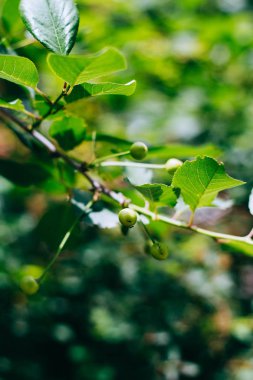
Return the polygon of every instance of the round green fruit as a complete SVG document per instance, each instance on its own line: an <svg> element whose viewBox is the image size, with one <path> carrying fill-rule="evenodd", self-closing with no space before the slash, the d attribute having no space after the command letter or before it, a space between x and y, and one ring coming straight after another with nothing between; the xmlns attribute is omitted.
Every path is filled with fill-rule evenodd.
<svg viewBox="0 0 253 380"><path fill-rule="evenodd" d="M37 281L36 281L34 277L30 276L25 276L21 279L20 283L20 287L24 293L28 295L32 295L36 293L39 289L39 285Z"/></svg>
<svg viewBox="0 0 253 380"><path fill-rule="evenodd" d="M168 160L165 165L165 169L171 174L174 174L177 169L183 165L183 162L182 161L175 158L172 158Z"/></svg>
<svg viewBox="0 0 253 380"><path fill-rule="evenodd" d="M147 154L148 150L148 147L142 142L136 142L131 146L130 151L130 153L133 158L137 160L141 160L145 158Z"/></svg>
<svg viewBox="0 0 253 380"><path fill-rule="evenodd" d="M150 248L150 253L155 259L160 260L164 260L168 257L169 253L168 247L166 244L158 242L155 242Z"/></svg>
<svg viewBox="0 0 253 380"><path fill-rule="evenodd" d="M118 216L119 218L120 223L124 226L128 228L131 228L136 224L137 220L137 213L133 210L129 208L125 208L120 211Z"/></svg>

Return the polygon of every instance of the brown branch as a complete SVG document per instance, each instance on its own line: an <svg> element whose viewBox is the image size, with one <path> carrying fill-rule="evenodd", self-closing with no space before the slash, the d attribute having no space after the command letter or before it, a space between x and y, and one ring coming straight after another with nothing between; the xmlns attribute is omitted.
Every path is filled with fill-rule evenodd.
<svg viewBox="0 0 253 380"><path fill-rule="evenodd" d="M38 142L55 158L61 158L67 163L75 170L82 174L91 185L92 187L91 191L102 193L108 196L115 201L121 205L126 203L127 200L122 194L114 192L107 188L102 184L91 177L87 170L87 164L78 162L70 157L63 151L55 146L53 142L47 137L37 130L31 128L17 117L9 111L4 109L0 109L0 118L8 123L9 121L13 122L17 125L24 131L30 135Z"/></svg>

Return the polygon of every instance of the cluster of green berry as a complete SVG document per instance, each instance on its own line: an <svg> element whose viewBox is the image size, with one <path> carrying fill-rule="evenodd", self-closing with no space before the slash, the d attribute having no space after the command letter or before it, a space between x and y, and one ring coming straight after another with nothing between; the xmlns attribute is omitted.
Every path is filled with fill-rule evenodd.
<svg viewBox="0 0 253 380"><path fill-rule="evenodd" d="M145 248L145 252L153 257L158 260L164 260L169 256L169 251L167 245L161 242L159 242L150 238L147 242ZM119 220L123 227L127 229L134 227L138 219L138 215L136 211L128 207L122 209L119 213ZM142 142L135 142L130 149L130 153L133 158L137 160L141 160L145 158L148 152L148 147ZM164 166L165 169L169 174L173 175L175 172L183 163L182 161L175 158L170 158Z"/></svg>
<svg viewBox="0 0 253 380"><path fill-rule="evenodd" d="M146 245L145 248L145 252L153 257L158 260L165 260L168 256L169 255L168 248L165 244L160 242L156 241L150 239ZM119 216L119 220L123 227L128 228L133 228L136 223L138 219L138 215L136 211L128 207L127 208L123 208L119 213L118 218Z"/></svg>
<svg viewBox="0 0 253 380"><path fill-rule="evenodd" d="M145 252L153 257L158 260L164 260L169 256L169 251L167 245L161 242L149 238L146 243ZM127 230L135 226L138 220L138 216L137 212L129 207L125 207L120 211L118 216L120 222L123 227ZM30 275L26 275L21 278L19 285L21 289L24 293L28 295L32 295L38 292L39 288L39 283L34 277ZM136 160L143 160L146 156L148 152L148 148L146 144L142 142L135 142L130 149L130 153L132 157ZM168 173L173 174L183 163L179 159L170 158L164 166Z"/></svg>

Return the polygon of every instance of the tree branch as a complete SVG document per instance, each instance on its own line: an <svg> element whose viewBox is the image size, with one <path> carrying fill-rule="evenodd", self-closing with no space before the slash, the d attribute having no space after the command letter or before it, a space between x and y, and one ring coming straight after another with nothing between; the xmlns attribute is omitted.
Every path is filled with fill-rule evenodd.
<svg viewBox="0 0 253 380"><path fill-rule="evenodd" d="M185 229L205 235L222 242L239 242L247 244L250 248L251 246L253 255L253 247L252 232L246 236L242 237L210 231L196 226L187 224L181 221L171 218L167 216L154 213L147 209L138 206L129 202L129 201L123 194L112 191L96 180L92 178L88 172L88 164L77 162L60 149L55 146L53 142L37 130L32 129L7 110L2 109L0 112L0 117L8 123L11 121L18 125L22 130L29 134L38 142L47 149L48 152L55 158L61 158L75 170L82 174L90 184L92 191L102 193L112 199L120 206L127 206L133 209L137 212L155 220L161 221L173 226Z"/></svg>
<svg viewBox="0 0 253 380"><path fill-rule="evenodd" d="M37 130L31 128L10 112L4 109L0 109L0 117L7 122L11 121L18 125L22 130L29 134L38 142L55 158L61 158L75 170L82 174L91 185L93 190L98 192L103 193L113 199L118 203L123 204L128 200L121 194L116 193L107 188L102 184L97 181L90 176L87 171L87 167L86 163L81 163L76 161L70 157L64 152L60 149L56 147L52 141Z"/></svg>

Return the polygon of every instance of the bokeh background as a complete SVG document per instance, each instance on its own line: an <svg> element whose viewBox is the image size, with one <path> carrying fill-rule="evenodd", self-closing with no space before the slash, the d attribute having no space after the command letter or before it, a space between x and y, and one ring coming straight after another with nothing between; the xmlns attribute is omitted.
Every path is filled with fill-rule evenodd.
<svg viewBox="0 0 253 380"><path fill-rule="evenodd" d="M253 380L253 263L252 258L218 245L210 239L156 223L151 224L152 234L169 244L170 256L164 263L145 256L143 234L135 227L127 237L122 235L119 227L101 228L87 219L76 229L69 243L37 295L27 298L16 283L23 272L39 276L42 267L46 265L77 212L65 202L65 197L50 187L20 187L1 177L0 188L0 380L187 380ZM248 199L253 183L252 167L253 157L253 1L247 0L77 0L81 18L78 40L74 50L76 54L95 52L107 46L118 47L127 58L129 69L113 78L119 81L138 80L137 92L131 97L109 96L83 101L74 111L86 120L89 129L131 140L142 140L154 145L178 143L194 145L212 144L219 148L228 173L248 184L222 196L222 209L199 213L198 218L200 225L238 235L247 233L252 228L252 219L248 211ZM42 71L40 87L54 97L61 91L61 83L53 78L46 65L46 52L38 43L26 44L30 37L25 31L17 12L19 0L1 0L1 53L14 48L18 54L31 58ZM11 130L0 124L0 158L26 159L30 154ZM10 100L28 97L27 93L14 85L1 80L0 95ZM161 173L128 171L122 175L144 179L161 180ZM103 173L113 184L119 171L108 170ZM112 214L98 216L109 223L114 224ZM87 146L83 145L78 154L87 154ZM160 156L153 162L164 162L165 156Z"/></svg>

